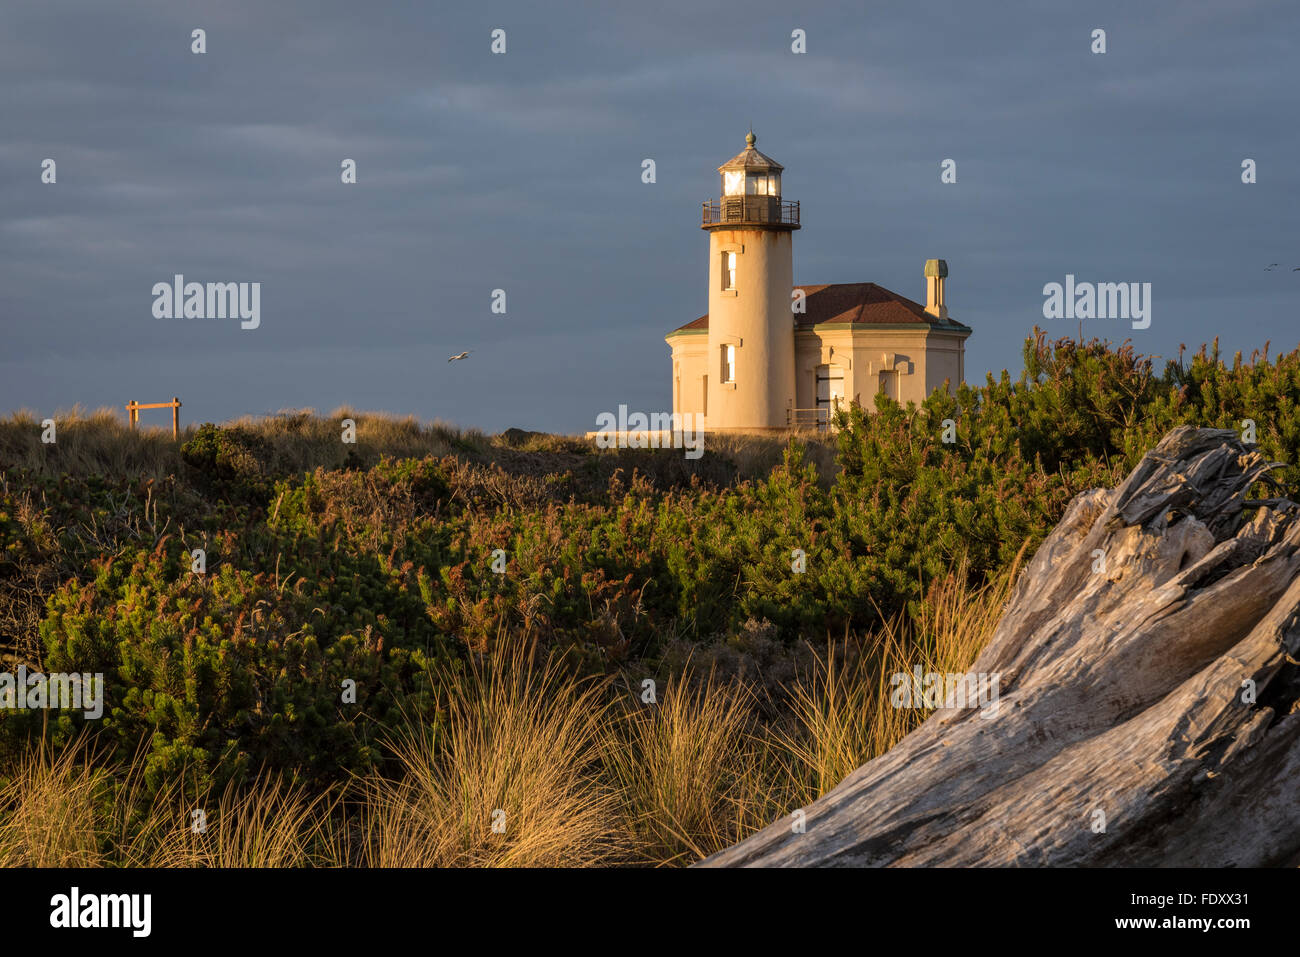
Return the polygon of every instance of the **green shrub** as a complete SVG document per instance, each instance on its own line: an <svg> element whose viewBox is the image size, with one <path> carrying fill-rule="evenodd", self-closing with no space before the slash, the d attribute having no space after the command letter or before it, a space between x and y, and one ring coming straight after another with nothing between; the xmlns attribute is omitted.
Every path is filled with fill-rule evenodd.
<svg viewBox="0 0 1300 957"><path fill-rule="evenodd" d="M224 428L206 422L181 447L182 460L198 482L252 499L264 500L270 487L268 480L271 444L262 436L248 429L237 427Z"/></svg>
<svg viewBox="0 0 1300 957"><path fill-rule="evenodd" d="M646 471L601 473L606 459L592 453L575 474L539 475L530 452L510 450L512 472L457 455L358 462L296 474L277 472L265 442L246 429L204 425L182 448L186 475L149 485L127 476L50 480L10 469L0 487L0 598L37 589L47 600L39 631L47 670L104 671L111 709L99 733L120 750L146 744L154 782L185 773L220 778L265 765L312 777L335 778L385 759L378 742L402 711L428 707L427 667L489 649L504 634L537 639L591 671L652 664L672 640L711 641L762 621L787 645L868 630L921 601L930 585L963 569L975 587L996 577L1051 530L1073 497L1087 488L1114 485L1169 429L1180 424L1244 429L1252 419L1262 452L1292 463L1300 452L1300 352L1224 364L1215 348L1166 364L1162 372L1128 346L1047 340L1040 334L1025 344L1023 373L933 394L917 407L877 397L877 413L852 407L841 415L836 439L839 473L829 489L797 440L762 478L738 480L734 466L685 472L663 459L681 451L643 451L617 462L646 464ZM47 729L20 715L0 720L0 747L43 733L67 737L81 724L77 715L59 715ZM207 574L190 572L190 551L206 548ZM340 702L344 679L357 681L357 705ZM504 575L492 568L498 548L506 558Z"/></svg>

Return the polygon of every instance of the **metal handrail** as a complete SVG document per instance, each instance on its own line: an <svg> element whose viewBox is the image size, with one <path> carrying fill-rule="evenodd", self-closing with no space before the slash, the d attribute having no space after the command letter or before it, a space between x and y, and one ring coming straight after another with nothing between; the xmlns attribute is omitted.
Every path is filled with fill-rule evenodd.
<svg viewBox="0 0 1300 957"><path fill-rule="evenodd" d="M787 426L793 428L814 428L820 431L828 429L830 425L832 408L826 405L807 409L795 409L787 408Z"/></svg>
<svg viewBox="0 0 1300 957"><path fill-rule="evenodd" d="M796 227L800 226L800 205L798 201L783 201L776 197L734 196L703 202L702 207L702 226L731 224L744 225L787 225Z"/></svg>

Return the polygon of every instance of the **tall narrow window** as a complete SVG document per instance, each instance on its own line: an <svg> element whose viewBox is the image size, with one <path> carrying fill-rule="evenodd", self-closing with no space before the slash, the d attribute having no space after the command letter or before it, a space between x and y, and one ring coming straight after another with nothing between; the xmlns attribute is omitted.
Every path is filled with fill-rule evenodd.
<svg viewBox="0 0 1300 957"><path fill-rule="evenodd" d="M724 252L722 255L722 286L723 290L735 290L736 286L736 270L737 254L734 252Z"/></svg>
<svg viewBox="0 0 1300 957"><path fill-rule="evenodd" d="M728 344L722 346L722 360L721 381L725 383L734 383L735 379L735 345Z"/></svg>

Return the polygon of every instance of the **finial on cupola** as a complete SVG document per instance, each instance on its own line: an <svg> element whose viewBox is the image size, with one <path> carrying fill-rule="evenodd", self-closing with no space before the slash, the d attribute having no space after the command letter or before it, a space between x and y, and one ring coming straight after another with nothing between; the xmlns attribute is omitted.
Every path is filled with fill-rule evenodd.
<svg viewBox="0 0 1300 957"><path fill-rule="evenodd" d="M750 129L746 137L746 142L748 147L753 147L756 143L756 137L752 129L752 123Z"/></svg>

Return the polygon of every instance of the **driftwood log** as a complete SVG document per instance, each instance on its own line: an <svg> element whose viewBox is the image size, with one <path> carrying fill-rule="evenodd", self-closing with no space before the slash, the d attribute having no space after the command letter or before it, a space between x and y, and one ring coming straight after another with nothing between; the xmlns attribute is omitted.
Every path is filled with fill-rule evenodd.
<svg viewBox="0 0 1300 957"><path fill-rule="evenodd" d="M1229 431L1182 427L1170 433L1115 490L1094 490L1078 495L1017 582L994 635L970 671L1000 677L997 709L942 707L889 752L867 763L806 809L701 862L705 866L1256 866L1300 863L1300 509L1286 499L1247 501L1247 493L1273 466Z"/></svg>

